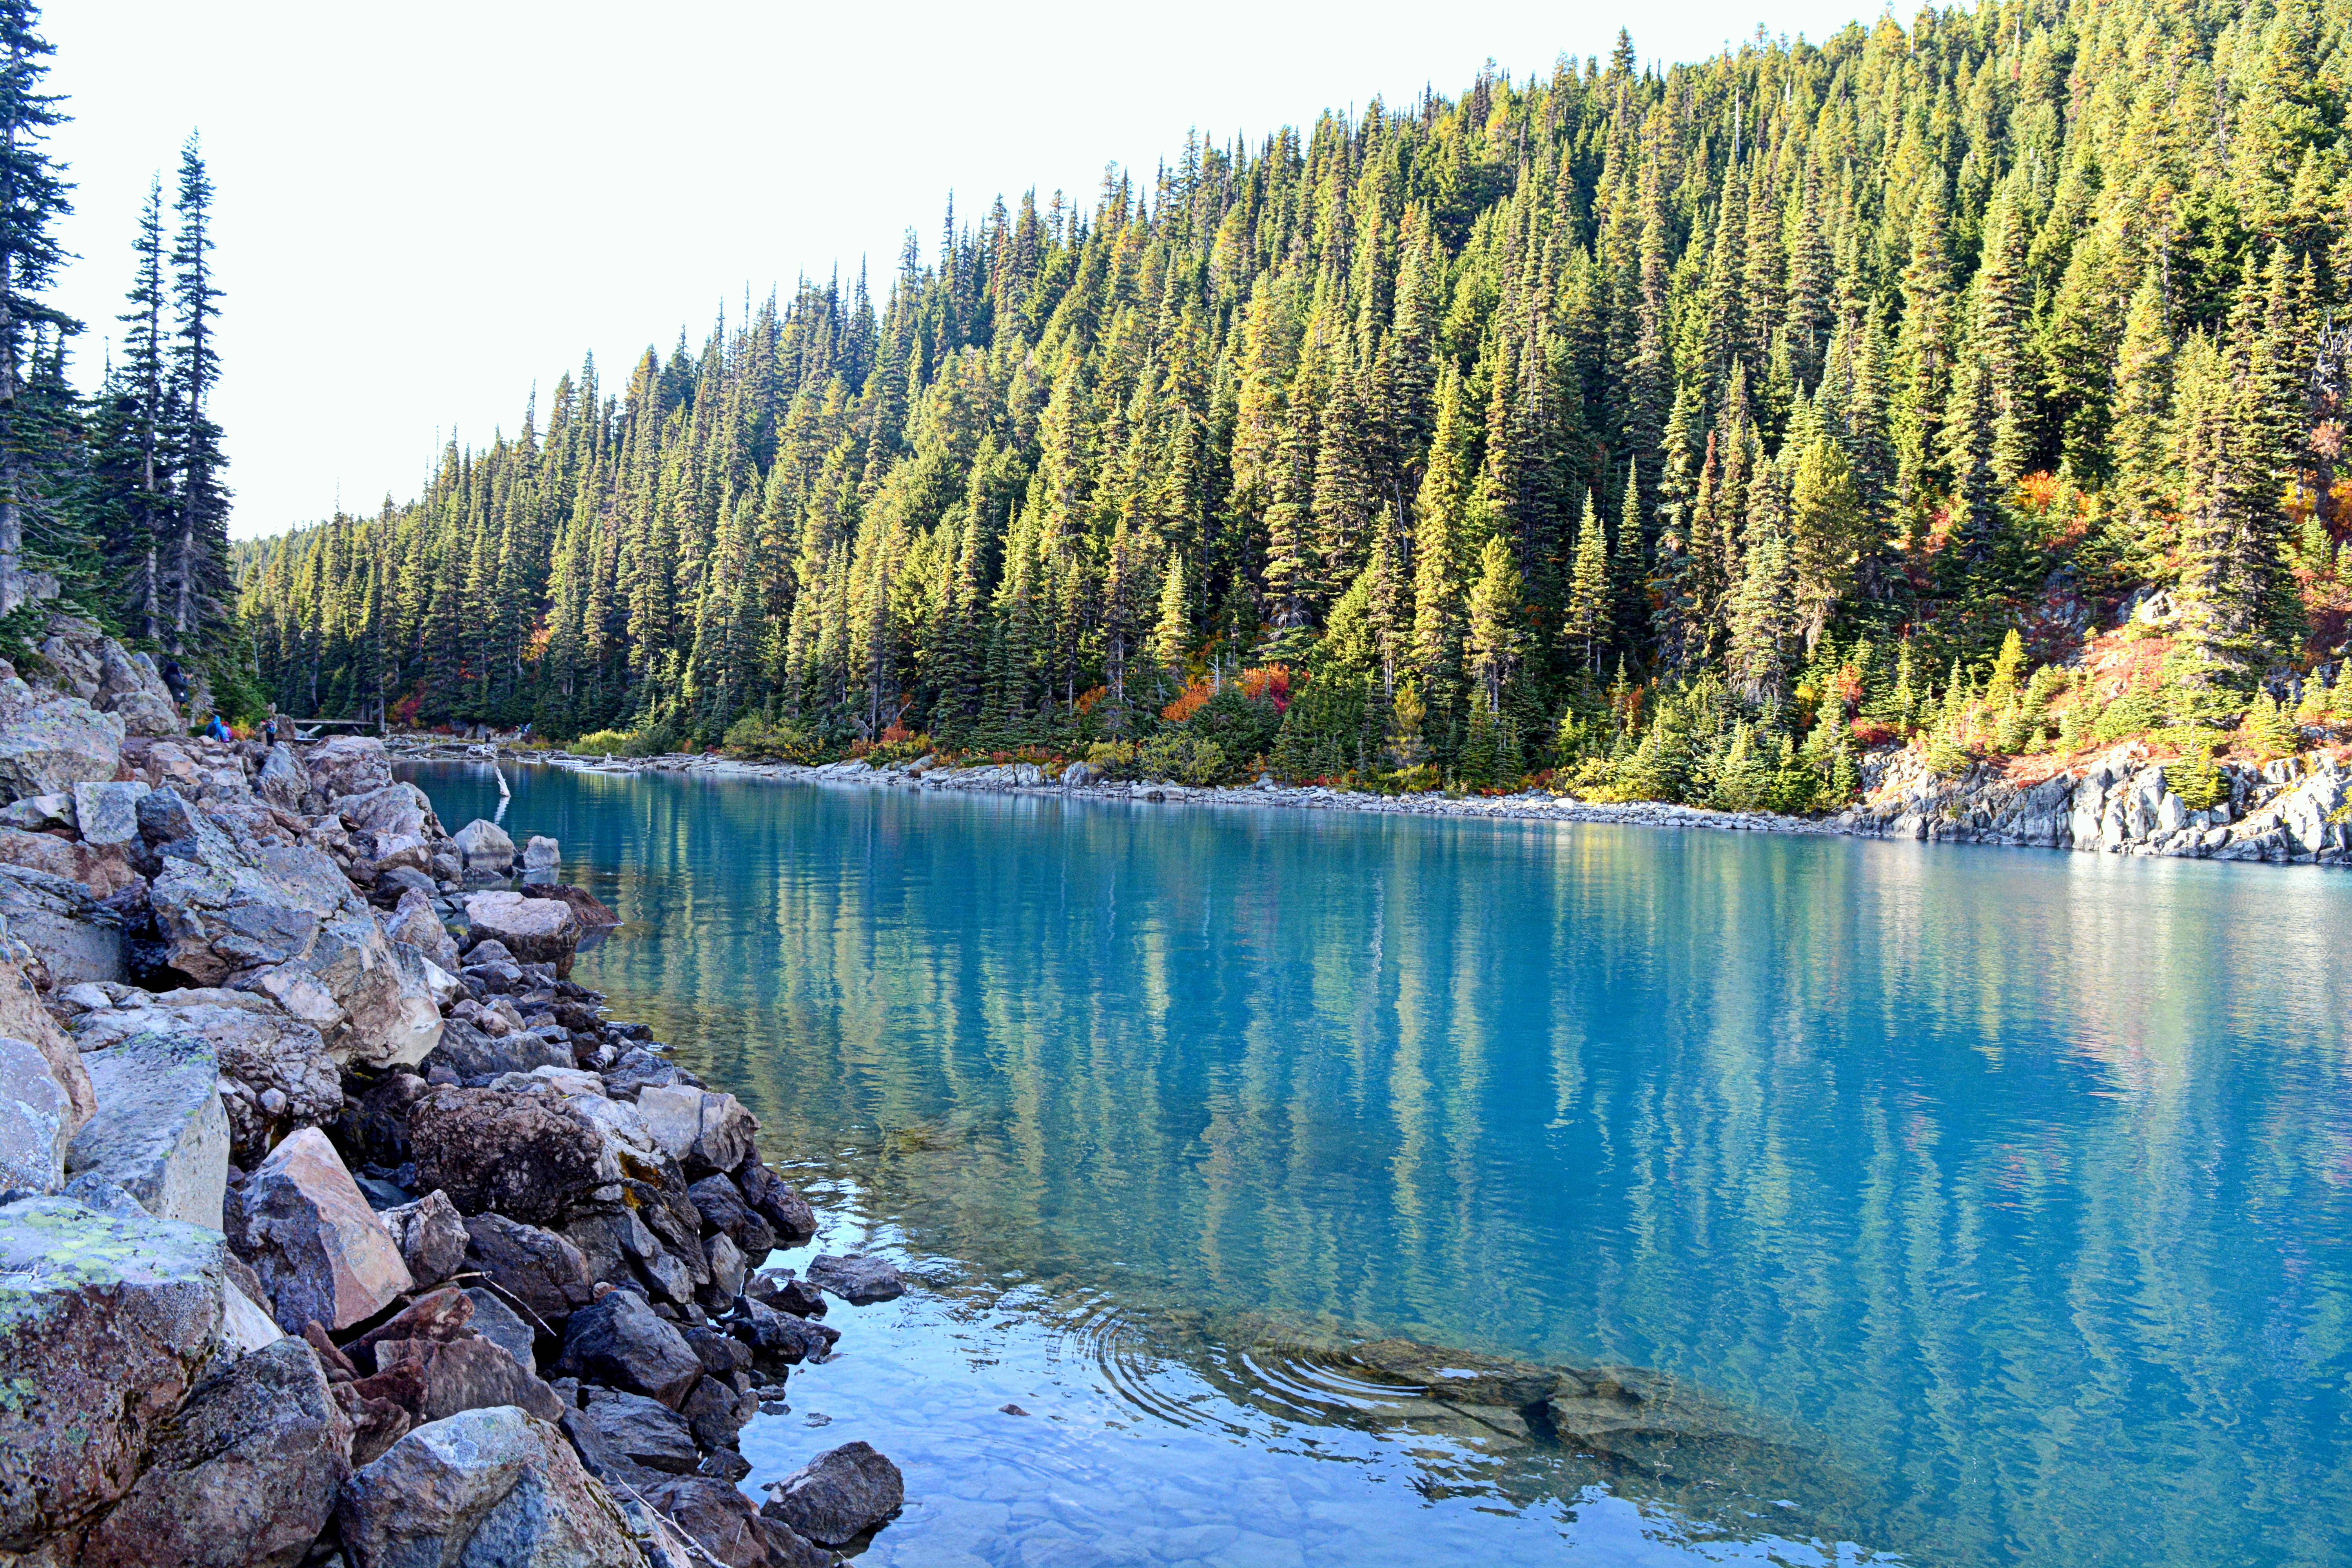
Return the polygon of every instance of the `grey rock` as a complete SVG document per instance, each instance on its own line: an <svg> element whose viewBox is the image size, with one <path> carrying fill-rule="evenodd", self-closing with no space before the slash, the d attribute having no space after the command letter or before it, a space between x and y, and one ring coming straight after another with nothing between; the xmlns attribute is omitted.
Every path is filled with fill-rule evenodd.
<svg viewBox="0 0 2352 1568"><path fill-rule="evenodd" d="M785 1242L795 1245L814 1236L817 1222L806 1200L755 1157L735 1169L735 1181L754 1212L765 1220Z"/></svg>
<svg viewBox="0 0 2352 1568"><path fill-rule="evenodd" d="M479 1285L467 1287L465 1293L473 1305L472 1327L477 1333L505 1350L518 1364L527 1370L536 1371L535 1344L537 1340L532 1329L499 1291Z"/></svg>
<svg viewBox="0 0 2352 1568"><path fill-rule="evenodd" d="M682 1086L642 1089L635 1102L649 1129L667 1154L676 1160L689 1178L732 1171L751 1155L760 1124L734 1096Z"/></svg>
<svg viewBox="0 0 2352 1568"><path fill-rule="evenodd" d="M151 790L144 783L76 783L71 791L82 842L100 847L126 845L141 840L138 804Z"/></svg>
<svg viewBox="0 0 2352 1568"><path fill-rule="evenodd" d="M770 1568L772 1548L756 1507L735 1487L709 1478L683 1476L651 1483L639 1489L646 1501L677 1523L706 1552L728 1568Z"/></svg>
<svg viewBox="0 0 2352 1568"><path fill-rule="evenodd" d="M305 1128L278 1145L236 1191L227 1207L227 1237L270 1293L273 1317L291 1333L312 1319L334 1331L374 1315L415 1283L397 1247L355 1184L324 1133Z"/></svg>
<svg viewBox="0 0 2352 1568"><path fill-rule="evenodd" d="M585 1471L557 1429L511 1406L469 1411L414 1428L352 1478L339 1500L337 1517L351 1568L612 1568L641 1561L619 1506Z"/></svg>
<svg viewBox="0 0 2352 1568"><path fill-rule="evenodd" d="M594 1283L581 1250L564 1237L491 1213L468 1217L467 1267L481 1273L551 1328L559 1328L575 1310L593 1300Z"/></svg>
<svg viewBox="0 0 2352 1568"><path fill-rule="evenodd" d="M753 1212L734 1182L725 1175L712 1175L692 1183L688 1193L701 1217L706 1230L731 1238L742 1257L756 1265L776 1246L775 1235L766 1220Z"/></svg>
<svg viewBox="0 0 2352 1568"><path fill-rule="evenodd" d="M162 737L182 734L186 726L150 655L128 653L112 638L101 638L99 648L100 668L97 692L91 700L95 708L123 719L127 735Z"/></svg>
<svg viewBox="0 0 2352 1568"><path fill-rule="evenodd" d="M433 963L454 975L460 967L456 942L438 916L431 898L412 887L404 889L388 919L380 921L391 941L410 942L419 948Z"/></svg>
<svg viewBox="0 0 2352 1568"><path fill-rule="evenodd" d="M98 1100L98 1110L73 1138L66 1158L68 1174L93 1173L120 1186L157 1217L220 1228L230 1147L230 1128L219 1092L217 1054L209 1041L186 1032L140 1034L82 1057Z"/></svg>
<svg viewBox="0 0 2352 1568"><path fill-rule="evenodd" d="M733 1327L737 1337L752 1347L760 1360L766 1364L795 1365L804 1361L821 1363L829 1358L832 1343L839 1337L836 1331L804 1318L779 1310L749 1295L741 1300L741 1316Z"/></svg>
<svg viewBox="0 0 2352 1568"><path fill-rule="evenodd" d="M482 819L474 819L457 831L454 840L467 874L503 876L511 868L516 858L515 846L510 837L499 826Z"/></svg>
<svg viewBox="0 0 2352 1568"><path fill-rule="evenodd" d="M194 988L158 994L132 994L121 1005L90 1010L74 1023L76 1038L86 1051L104 1048L139 1033L163 1032L195 1035L211 1043L218 1058L221 1095L231 1131L232 1160L241 1168L251 1168L285 1132L331 1121L343 1106L340 1069L317 1030L288 1015L272 998L257 993Z"/></svg>
<svg viewBox="0 0 2352 1568"><path fill-rule="evenodd" d="M121 716L100 713L78 697L40 697L12 672L0 679L0 795L10 800L61 793L79 781L112 778L121 762L125 726Z"/></svg>
<svg viewBox="0 0 2352 1568"><path fill-rule="evenodd" d="M9 930L38 956L54 986L60 988L84 983L120 983L126 979L121 923L97 908L83 884L62 877L13 865L0 865L0 916L6 920Z"/></svg>
<svg viewBox="0 0 2352 1568"><path fill-rule="evenodd" d="M607 1479L633 1483L660 1474L692 1474L701 1458L688 1419L661 1403L641 1394L603 1387L584 1387L580 1408L564 1412L563 1427L576 1443L592 1473Z"/></svg>
<svg viewBox="0 0 2352 1568"><path fill-rule="evenodd" d="M77 883L91 897L104 899L136 881L138 877L123 847L100 847L50 834L0 827L0 862L42 872Z"/></svg>
<svg viewBox="0 0 2352 1568"><path fill-rule="evenodd" d="M566 1324L559 1371L646 1395L675 1409L702 1373L701 1361L671 1323L656 1315L646 1301L630 1290L615 1289L572 1314Z"/></svg>
<svg viewBox="0 0 2352 1568"><path fill-rule="evenodd" d="M541 1067L572 1067L573 1055L568 1046L559 1046L540 1036L523 1030L493 1037L467 1022L453 1019L445 1021L441 1040L425 1066L446 1066L462 1080L493 1078L507 1073L528 1074Z"/></svg>
<svg viewBox="0 0 2352 1568"><path fill-rule="evenodd" d="M290 746L282 742L270 746L254 780L255 793L267 803L292 814L300 814L310 782Z"/></svg>
<svg viewBox="0 0 2352 1568"><path fill-rule="evenodd" d="M895 1464L864 1442L854 1442L824 1452L772 1487L762 1514L785 1524L806 1540L838 1547L897 1513L904 1502L903 1478Z"/></svg>
<svg viewBox="0 0 2352 1568"><path fill-rule="evenodd" d="M707 1375L695 1384L680 1404L678 1413L688 1420L696 1443L705 1448L734 1447L741 1431L757 1411L757 1400L747 1392L740 1393L729 1384Z"/></svg>
<svg viewBox="0 0 2352 1568"><path fill-rule="evenodd" d="M297 1568L331 1519L336 1498L350 1471L351 1422L333 1397L314 1352L302 1341L287 1337L236 1360L199 1385L159 1436L143 1472L129 1492L88 1537L79 1560L85 1568Z"/></svg>
<svg viewBox="0 0 2352 1568"><path fill-rule="evenodd" d="M820 1256L808 1264L806 1277L809 1282L855 1305L865 1305L892 1300L903 1295L906 1288L896 1266L885 1258L868 1256Z"/></svg>
<svg viewBox="0 0 2352 1568"><path fill-rule="evenodd" d="M0 1037L0 1189L18 1189L47 1193L64 1184L66 1156L73 1133L72 1103L66 1090L57 1080L42 1050L32 1043Z"/></svg>
<svg viewBox="0 0 2352 1568"><path fill-rule="evenodd" d="M219 1347L224 1309L224 1249L218 1235L175 1222L99 1213L64 1197L34 1197L0 1206L0 1387L15 1391L0 1404L0 1552L23 1552L82 1522L130 1489L158 1426L172 1415Z"/></svg>
<svg viewBox="0 0 2352 1568"><path fill-rule="evenodd" d="M22 798L0 808L0 826L22 831L37 833L50 829L76 830L73 795L68 789L56 794Z"/></svg>
<svg viewBox="0 0 2352 1568"><path fill-rule="evenodd" d="M746 1275L744 1254L730 1238L722 1234L707 1237L704 1246L710 1280L699 1289L698 1296L704 1305L714 1310L726 1310L741 1293Z"/></svg>
<svg viewBox="0 0 2352 1568"><path fill-rule="evenodd" d="M553 869L560 864L560 842L555 838L541 836L532 836L529 840L522 856L522 863L527 869Z"/></svg>
<svg viewBox="0 0 2352 1568"><path fill-rule="evenodd" d="M553 964L559 976L568 974L579 944L581 926L568 905L560 900L528 897L514 892L488 891L471 894L466 900L466 913L475 935L498 940L520 963L544 963Z"/></svg>
<svg viewBox="0 0 2352 1568"><path fill-rule="evenodd" d="M379 1218L394 1241L417 1289L430 1289L465 1267L470 1237L463 1219L444 1193L436 1189L413 1203L379 1212Z"/></svg>

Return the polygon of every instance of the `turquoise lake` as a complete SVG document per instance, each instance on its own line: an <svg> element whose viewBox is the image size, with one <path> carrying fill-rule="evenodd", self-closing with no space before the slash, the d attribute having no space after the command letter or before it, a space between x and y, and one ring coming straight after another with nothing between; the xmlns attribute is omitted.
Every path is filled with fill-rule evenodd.
<svg viewBox="0 0 2352 1568"><path fill-rule="evenodd" d="M910 1506L863 1561L910 1564L1915 1563L1965 1564L2318 1563L2352 1558L2352 879L2327 871L1796 837L576 773L509 765L509 830L560 837L564 868L628 921L574 972L761 1116L765 1148L826 1211L821 1248L884 1247L926 1285L887 1307L833 1310L842 1354L792 1378L792 1409L746 1431L756 1486L836 1442L866 1437L906 1468ZM1450 1413L1360 1374L1347 1347L1384 1339L1557 1368L1641 1368L1708 1415L1663 1463L1615 1460ZM498 805L487 766L411 767L451 829Z"/></svg>

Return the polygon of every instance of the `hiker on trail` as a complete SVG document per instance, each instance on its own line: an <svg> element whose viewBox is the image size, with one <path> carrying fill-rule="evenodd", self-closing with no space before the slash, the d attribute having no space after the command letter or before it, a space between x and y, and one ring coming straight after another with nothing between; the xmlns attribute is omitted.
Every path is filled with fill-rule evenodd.
<svg viewBox="0 0 2352 1568"><path fill-rule="evenodd" d="M218 713L214 713L206 730L207 737L216 741L226 742L234 739L233 733L223 719Z"/></svg>
<svg viewBox="0 0 2352 1568"><path fill-rule="evenodd" d="M160 675L171 692L175 702L184 705L187 700L189 686L177 659L167 658L161 667Z"/></svg>

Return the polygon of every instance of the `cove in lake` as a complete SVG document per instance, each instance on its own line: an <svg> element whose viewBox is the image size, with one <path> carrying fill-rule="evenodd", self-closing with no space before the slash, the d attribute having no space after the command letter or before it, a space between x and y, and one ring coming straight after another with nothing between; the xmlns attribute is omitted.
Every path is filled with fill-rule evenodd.
<svg viewBox="0 0 2352 1568"><path fill-rule="evenodd" d="M831 1443L864 1436L907 1466L910 1507L868 1560L954 1563L1820 1561L1871 1553L1933 1563L2291 1563L2352 1555L2352 1066L2346 1028L2352 882L2334 872L1800 837L1085 802L520 770L508 826L562 837L566 867L628 921L577 973L761 1115L771 1155L801 1162L838 1246L873 1236L936 1285L891 1307L841 1313L842 1360L795 1374L789 1414L755 1422L743 1445L763 1482ZM1479 1423L1412 1396L1349 1359L1351 1341L1397 1339L1540 1366L1641 1368L1723 1416L1722 1436L1633 1464ZM453 827L497 804L487 768L411 769Z"/></svg>

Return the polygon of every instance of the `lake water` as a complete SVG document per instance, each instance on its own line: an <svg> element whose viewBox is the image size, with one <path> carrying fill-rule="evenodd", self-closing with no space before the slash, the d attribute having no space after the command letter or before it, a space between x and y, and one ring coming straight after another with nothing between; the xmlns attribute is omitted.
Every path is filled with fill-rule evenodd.
<svg viewBox="0 0 2352 1568"><path fill-rule="evenodd" d="M2334 872L1801 837L1105 803L513 769L509 828L561 837L565 868L628 920L576 973L747 1104L828 1215L823 1247L884 1247L929 1283L891 1306L835 1311L844 1354L793 1378L790 1413L745 1434L757 1485L850 1436L870 1439L907 1468L910 1505L864 1561L904 1564L1675 1563L2314 1563L2352 1557L2352 880ZM1561 1368L1635 1367L1667 1429L1597 1453L1452 1395L1485 1356ZM486 767L414 768L452 828L497 804Z"/></svg>

